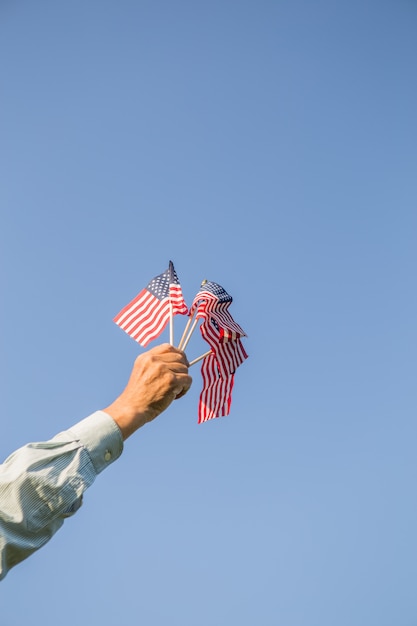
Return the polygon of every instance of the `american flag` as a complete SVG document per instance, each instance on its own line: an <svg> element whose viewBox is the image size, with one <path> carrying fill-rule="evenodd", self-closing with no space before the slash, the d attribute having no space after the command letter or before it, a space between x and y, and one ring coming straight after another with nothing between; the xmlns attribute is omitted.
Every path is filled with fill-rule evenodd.
<svg viewBox="0 0 417 626"><path fill-rule="evenodd" d="M190 316L196 312L196 318L208 318L210 315L215 318L220 330L219 341L224 342L235 341L239 338L247 335L244 331L234 320L228 309L233 300L232 296L230 296L222 286L212 281L204 281L193 301L190 311Z"/></svg>
<svg viewBox="0 0 417 626"><path fill-rule="evenodd" d="M192 305L191 310L193 310L193 306L198 303L199 300L203 299L208 302L212 302L215 308L218 304L226 304L230 305L233 300L232 296L220 285L212 281L204 280L198 292L195 297Z"/></svg>
<svg viewBox="0 0 417 626"><path fill-rule="evenodd" d="M200 327L201 335L210 346L216 359L220 373L223 377L234 373L237 369L248 357L242 342L239 337L235 341L220 342L221 330L216 318L212 313L207 315Z"/></svg>
<svg viewBox="0 0 417 626"><path fill-rule="evenodd" d="M219 371L216 357L212 354L204 359L201 367L201 371L203 379L203 387L200 396L198 411L198 424L214 418L228 415L230 411L232 396L232 392L234 381L234 374L228 374L225 376L221 376Z"/></svg>
<svg viewBox="0 0 417 626"><path fill-rule="evenodd" d="M172 314L188 314L188 309L184 300L180 283L171 260L168 269L163 273L152 279L145 289L144 289L114 317L114 322L141 345L145 347L163 332L170 318L172 307Z"/></svg>
<svg viewBox="0 0 417 626"><path fill-rule="evenodd" d="M197 319L201 318L200 331L204 340L210 345L212 352L202 362L201 370L203 381L203 388L200 395L198 414L198 423L229 414L231 404L235 373L238 368L248 356L240 338L247 335L240 326L235 322L228 309L233 300L222 286L212 281L204 281L194 299L189 314L191 318L194 314Z"/></svg>

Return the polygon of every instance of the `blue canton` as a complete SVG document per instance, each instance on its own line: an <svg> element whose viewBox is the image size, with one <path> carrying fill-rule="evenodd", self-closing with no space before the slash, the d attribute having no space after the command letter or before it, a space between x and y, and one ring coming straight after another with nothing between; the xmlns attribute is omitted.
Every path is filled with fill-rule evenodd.
<svg viewBox="0 0 417 626"><path fill-rule="evenodd" d="M204 292L209 292L213 294L217 298L220 303L224 303L228 302L230 303L233 301L232 296L227 293L223 287L216 283L211 281L207 281L201 286L200 291Z"/></svg>
<svg viewBox="0 0 417 626"><path fill-rule="evenodd" d="M163 274L157 276L151 280L146 289L155 297L160 300L169 297L169 290L170 284L179 284L179 280L175 270L171 261L168 268Z"/></svg>

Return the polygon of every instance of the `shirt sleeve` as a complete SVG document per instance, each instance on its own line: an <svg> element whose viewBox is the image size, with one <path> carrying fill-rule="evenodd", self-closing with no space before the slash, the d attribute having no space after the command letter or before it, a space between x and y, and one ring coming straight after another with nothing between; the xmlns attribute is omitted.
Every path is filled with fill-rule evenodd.
<svg viewBox="0 0 417 626"><path fill-rule="evenodd" d="M120 430L112 418L103 411L97 411L66 431L60 433L48 441L28 444L11 454L0 467L0 580L5 577L10 568L26 558L45 544L62 525L65 518L74 514L81 506L83 493L94 481L96 476L120 456L123 449L123 440Z"/></svg>

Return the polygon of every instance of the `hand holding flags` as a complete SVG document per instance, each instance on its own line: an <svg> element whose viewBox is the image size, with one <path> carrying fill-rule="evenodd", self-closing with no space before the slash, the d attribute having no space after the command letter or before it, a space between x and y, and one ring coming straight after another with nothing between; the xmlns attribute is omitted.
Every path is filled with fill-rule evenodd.
<svg viewBox="0 0 417 626"><path fill-rule="evenodd" d="M198 414L198 423L217 417L229 415L235 372L248 356L242 344L242 339L246 334L241 327L237 324L228 310L233 299L219 284L204 280L194 299L189 312L183 297L180 283L171 260L168 268L164 273L157 276L128 304L115 316L114 322L136 341L145 347L160 335L170 320L170 342L173 346L173 316L179 314L188 314L189 318L178 348L184 351L199 320L201 320L200 332L203 338L210 346L210 350L190 362L190 366L202 360L201 370L203 381L203 388L200 396Z"/></svg>

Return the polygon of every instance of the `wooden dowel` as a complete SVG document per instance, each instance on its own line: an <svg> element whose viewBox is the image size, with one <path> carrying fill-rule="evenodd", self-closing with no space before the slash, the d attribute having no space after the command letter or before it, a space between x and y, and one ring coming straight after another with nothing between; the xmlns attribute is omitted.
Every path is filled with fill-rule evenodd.
<svg viewBox="0 0 417 626"><path fill-rule="evenodd" d="M181 350L185 351L185 349L197 324L199 320L199 318L196 318L193 323L188 335L187 335L186 339L182 342L181 346Z"/></svg>
<svg viewBox="0 0 417 626"><path fill-rule="evenodd" d="M194 317L195 313L195 311L194 311L192 316L189 317L183 333L179 343L178 345L178 349L182 349L183 342L187 334L189 328Z"/></svg>
<svg viewBox="0 0 417 626"><path fill-rule="evenodd" d="M189 363L189 367L190 367L203 359L211 354L212 354L212 350L210 350L205 353L194 359Z"/></svg>
<svg viewBox="0 0 417 626"><path fill-rule="evenodd" d="M182 336L180 341L178 345L178 349L183 350L188 343L189 339L190 339L191 335L195 328L195 321L193 327L187 339L186 340L187 333L191 324L192 321L199 307L195 306L194 309L192 316L190 316L188 320ZM205 279L201 282L201 287L208 281Z"/></svg>
<svg viewBox="0 0 417 626"><path fill-rule="evenodd" d="M173 345L174 345L174 332L173 309L172 300L170 300L170 344Z"/></svg>

